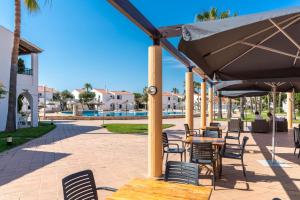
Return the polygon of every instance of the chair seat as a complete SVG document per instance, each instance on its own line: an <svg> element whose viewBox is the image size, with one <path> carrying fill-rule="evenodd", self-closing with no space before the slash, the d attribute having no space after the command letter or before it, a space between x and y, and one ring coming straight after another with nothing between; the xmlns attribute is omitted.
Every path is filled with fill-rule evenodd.
<svg viewBox="0 0 300 200"><path fill-rule="evenodd" d="M217 159L215 156L211 162L211 160L199 159L192 159L191 161L192 163L205 164L211 164L217 160Z"/></svg>
<svg viewBox="0 0 300 200"><path fill-rule="evenodd" d="M237 136L225 136L226 139L239 139L239 137Z"/></svg>
<svg viewBox="0 0 300 200"><path fill-rule="evenodd" d="M227 158L237 159L241 159L241 154L240 153L228 152L224 152L222 156L222 157Z"/></svg>
<svg viewBox="0 0 300 200"><path fill-rule="evenodd" d="M180 149L174 148L169 148L169 149L164 151L164 152L169 153L181 153L185 152L185 149L183 148L178 148Z"/></svg>

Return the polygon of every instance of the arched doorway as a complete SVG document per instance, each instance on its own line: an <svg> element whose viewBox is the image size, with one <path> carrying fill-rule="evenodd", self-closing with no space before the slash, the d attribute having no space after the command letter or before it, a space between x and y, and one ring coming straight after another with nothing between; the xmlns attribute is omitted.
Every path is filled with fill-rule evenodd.
<svg viewBox="0 0 300 200"><path fill-rule="evenodd" d="M30 93L28 92L24 92L20 94L19 95L17 99L17 120L16 120L18 129L19 128L22 128L32 126L33 118L33 114L32 116L33 110L32 111L33 105L33 99Z"/></svg>

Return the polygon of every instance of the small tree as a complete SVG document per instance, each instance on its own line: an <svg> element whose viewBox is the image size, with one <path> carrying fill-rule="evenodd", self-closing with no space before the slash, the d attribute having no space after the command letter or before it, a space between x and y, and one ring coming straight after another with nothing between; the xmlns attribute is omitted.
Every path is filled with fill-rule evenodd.
<svg viewBox="0 0 300 200"><path fill-rule="evenodd" d="M67 91L69 90L65 90L60 93L59 94L58 98L57 98L61 105L61 110L65 110L67 106L67 101L73 99L74 97L71 92Z"/></svg>
<svg viewBox="0 0 300 200"><path fill-rule="evenodd" d="M18 61L18 73L22 74L23 73L25 72L25 63L23 59L21 58L19 58Z"/></svg>
<svg viewBox="0 0 300 200"><path fill-rule="evenodd" d="M172 91L172 93L177 94L179 94L179 89L177 88L173 88Z"/></svg>
<svg viewBox="0 0 300 200"><path fill-rule="evenodd" d="M134 99L136 106L136 107L138 110L143 102L143 95L140 93L134 93Z"/></svg>
<svg viewBox="0 0 300 200"><path fill-rule="evenodd" d="M148 90L147 92L148 88L146 87L144 87L143 90L142 102L147 106L145 106L147 109L148 99Z"/></svg>
<svg viewBox="0 0 300 200"><path fill-rule="evenodd" d="M7 91L5 91L4 87L1 83L0 86L0 99L4 98L4 97L7 93Z"/></svg>

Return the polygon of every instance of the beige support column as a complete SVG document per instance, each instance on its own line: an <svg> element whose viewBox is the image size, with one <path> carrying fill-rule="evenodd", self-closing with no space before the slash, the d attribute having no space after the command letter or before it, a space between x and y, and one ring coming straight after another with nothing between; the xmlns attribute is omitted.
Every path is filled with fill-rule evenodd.
<svg viewBox="0 0 300 200"><path fill-rule="evenodd" d="M157 94L148 94L148 131L149 129L148 138L148 175L151 177L160 177L162 174L162 51L161 46L157 45L149 46L148 53L148 86L154 86L157 90Z"/></svg>
<svg viewBox="0 0 300 200"><path fill-rule="evenodd" d="M292 129L293 125L292 124L292 114L293 110L292 112L293 107L292 104L293 102L292 93L288 92L290 93L287 93L287 115L288 129Z"/></svg>
<svg viewBox="0 0 300 200"><path fill-rule="evenodd" d="M206 125L206 81L204 78L203 81L201 84L201 127L205 127Z"/></svg>
<svg viewBox="0 0 300 200"><path fill-rule="evenodd" d="M186 107L185 110L186 111L185 116L185 121L189 126L190 129L192 129L194 128L193 124L194 106L194 96L193 75L192 68L188 68L188 70L185 75L185 89L186 93L185 106Z"/></svg>
<svg viewBox="0 0 300 200"><path fill-rule="evenodd" d="M211 87L209 89L209 104L208 109L209 119L209 123L212 122L213 122L213 113L214 115L213 111L213 107L214 103L213 98L213 87L211 84Z"/></svg>

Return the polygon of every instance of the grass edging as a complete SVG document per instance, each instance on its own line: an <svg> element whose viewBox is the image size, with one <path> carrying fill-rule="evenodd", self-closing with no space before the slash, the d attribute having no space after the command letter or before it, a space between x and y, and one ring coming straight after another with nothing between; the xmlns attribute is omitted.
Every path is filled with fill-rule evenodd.
<svg viewBox="0 0 300 200"><path fill-rule="evenodd" d="M107 124L101 125L105 128L110 132L115 133L127 134L134 133L147 134L148 130L148 124L118 124L112 123L114 124ZM163 124L163 129L169 128L176 125L172 124Z"/></svg>
<svg viewBox="0 0 300 200"><path fill-rule="evenodd" d="M0 132L0 153L21 145L26 143L32 140L40 137L46 134L56 128L56 126L57 125L48 123L42 122L40 122L38 127L33 127L17 129L15 132ZM13 144L11 145L7 145L6 143L6 139L9 135L10 136L13 138Z"/></svg>

